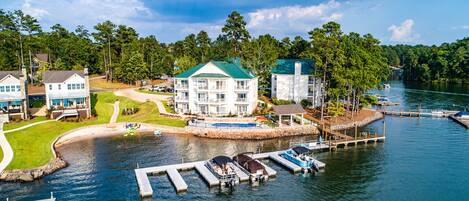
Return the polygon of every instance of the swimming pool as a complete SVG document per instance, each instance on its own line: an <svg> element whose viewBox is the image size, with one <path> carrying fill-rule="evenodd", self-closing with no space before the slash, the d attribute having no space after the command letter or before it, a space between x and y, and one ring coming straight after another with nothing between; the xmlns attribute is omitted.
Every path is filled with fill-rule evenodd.
<svg viewBox="0 0 469 201"><path fill-rule="evenodd" d="M208 123L213 127L222 128L226 127L231 128L235 127L238 128L254 128L259 126L255 123L226 123L218 122L216 123Z"/></svg>

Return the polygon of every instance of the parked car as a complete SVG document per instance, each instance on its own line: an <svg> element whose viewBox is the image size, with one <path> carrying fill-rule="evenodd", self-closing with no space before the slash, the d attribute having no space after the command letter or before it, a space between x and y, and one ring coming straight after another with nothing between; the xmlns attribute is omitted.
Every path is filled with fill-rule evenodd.
<svg viewBox="0 0 469 201"><path fill-rule="evenodd" d="M162 86L153 86L151 89L151 91L158 92L165 92L166 91L166 87Z"/></svg>

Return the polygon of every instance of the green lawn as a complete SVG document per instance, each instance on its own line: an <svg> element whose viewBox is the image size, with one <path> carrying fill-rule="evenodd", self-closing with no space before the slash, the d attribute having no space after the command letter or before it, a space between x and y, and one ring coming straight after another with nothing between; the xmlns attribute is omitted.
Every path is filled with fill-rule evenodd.
<svg viewBox="0 0 469 201"><path fill-rule="evenodd" d="M168 112L174 114L175 114L174 108L168 105L168 101L161 101L167 113Z"/></svg>
<svg viewBox="0 0 469 201"><path fill-rule="evenodd" d="M80 122L50 122L30 127L20 131L5 134L13 149L14 159L6 169L28 169L38 167L44 165L54 157L51 148L51 143L60 135L70 130L85 126L108 123L113 112L113 105L116 100L120 100L120 113L126 107L137 107L141 110L135 114L126 116L119 116L118 122L138 122L165 125L179 127L185 127L186 121L160 117L156 106L153 102L139 103L124 97L115 96L112 92L100 92L92 94L92 104L93 112L97 117ZM16 123L24 125L27 123ZM1 153L0 158L4 158ZM31 123L32 120L27 122Z"/></svg>
<svg viewBox="0 0 469 201"><path fill-rule="evenodd" d="M138 91L138 92L150 94L163 95L170 96L174 96L174 93L170 92L156 92L145 89L143 90L140 89L136 91Z"/></svg>
<svg viewBox="0 0 469 201"><path fill-rule="evenodd" d="M29 124L41 121L47 120L46 117L34 117L34 118L29 120L16 122L5 123L3 128L4 130L5 131L15 129Z"/></svg>
<svg viewBox="0 0 469 201"><path fill-rule="evenodd" d="M79 123L71 122L50 122L30 127L21 131L5 134L12 147L14 154L14 158L7 168L8 169L28 169L44 165L53 158L53 154L51 150L51 143L60 135L66 132L79 127L97 124L108 123L113 111L113 105L112 105L116 98L112 92L100 92L92 95L92 105L94 105L95 111L98 115L94 118Z"/></svg>
<svg viewBox="0 0 469 201"><path fill-rule="evenodd" d="M124 97L119 97L121 102L120 103L120 114L122 114L122 110L125 108L132 108L138 107L139 111L133 115L120 115L118 118L118 122L137 122L155 124L171 126L178 127L186 127L186 121L175 119L160 116L156 104L152 102L148 101L144 103L140 103L136 102Z"/></svg>

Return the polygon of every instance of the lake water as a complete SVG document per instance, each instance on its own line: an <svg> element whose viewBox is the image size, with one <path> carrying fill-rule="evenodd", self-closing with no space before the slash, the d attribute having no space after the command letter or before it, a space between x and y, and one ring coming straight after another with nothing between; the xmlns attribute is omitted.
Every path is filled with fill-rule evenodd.
<svg viewBox="0 0 469 201"><path fill-rule="evenodd" d="M153 200L348 200L469 200L469 131L448 119L385 117L387 138L385 143L352 146L332 152L316 153L317 158L327 164L325 171L313 176L294 175L272 162L265 162L279 172L276 179L256 187L252 187L247 184L238 185L233 192L220 191L216 188L209 189L195 171L183 172L183 177L189 186L188 193L177 194L166 176L154 176L150 178L154 191ZM168 135L158 138L150 135L131 138L116 137L83 141L61 147L59 151L70 164L70 166L33 183L0 183L0 201L8 197L12 200L31 200L47 198L52 191L59 200L140 200L133 170L138 166L144 167L200 160L204 160L219 154L233 154L246 151L270 151L284 149L290 145L290 141L307 140L308 137L287 138L274 140L242 141L216 140ZM469 106L469 87L450 85L444 86L407 84L392 82L390 91L380 91L394 101L402 102L398 108L416 109L420 103L421 108L461 110ZM380 129L383 121L378 121L367 127Z"/></svg>

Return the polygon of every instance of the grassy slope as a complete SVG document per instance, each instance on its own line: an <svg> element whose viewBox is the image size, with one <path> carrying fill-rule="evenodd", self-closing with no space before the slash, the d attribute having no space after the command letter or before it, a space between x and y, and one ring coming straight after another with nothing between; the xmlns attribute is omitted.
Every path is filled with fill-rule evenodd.
<svg viewBox="0 0 469 201"><path fill-rule="evenodd" d="M13 149L14 155L14 159L6 169L25 169L37 167L46 164L49 160L53 158L53 154L51 150L51 144L59 135L76 128L89 125L100 124L108 122L113 111L112 103L115 101L116 97L110 92L99 92L97 95L92 104L96 104L95 106L98 117L77 123L69 122L51 122L35 126L17 132L5 134Z"/></svg>
<svg viewBox="0 0 469 201"><path fill-rule="evenodd" d="M164 95L169 96L173 96L176 94L169 92L159 92L151 91L144 89L146 90L137 90L138 92L150 94Z"/></svg>
<svg viewBox="0 0 469 201"><path fill-rule="evenodd" d="M91 88L109 89L118 89L131 88L136 86L133 86L118 82L107 82L106 79L92 79L91 81L90 79L90 84Z"/></svg>
<svg viewBox="0 0 469 201"><path fill-rule="evenodd" d="M46 117L36 117L34 118L26 121L12 122L4 124L4 128L3 126L4 131L15 129L29 124L41 121L47 120Z"/></svg>
<svg viewBox="0 0 469 201"><path fill-rule="evenodd" d="M133 115L129 115L125 116L121 115L118 117L118 122L138 122L155 124L171 126L178 127L182 127L186 126L186 122L182 120L173 119L159 116L159 112L155 103L148 101L144 103L140 103L136 102L124 97L119 97L120 101L120 114L122 114L122 110L125 108L133 108L138 107L139 111Z"/></svg>
<svg viewBox="0 0 469 201"><path fill-rule="evenodd" d="M164 107L167 113L168 112L174 114L175 114L174 108L169 106L168 103L168 101L160 101L162 102Z"/></svg>

